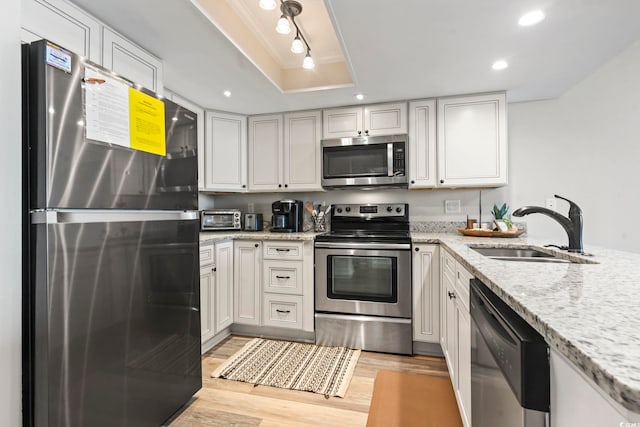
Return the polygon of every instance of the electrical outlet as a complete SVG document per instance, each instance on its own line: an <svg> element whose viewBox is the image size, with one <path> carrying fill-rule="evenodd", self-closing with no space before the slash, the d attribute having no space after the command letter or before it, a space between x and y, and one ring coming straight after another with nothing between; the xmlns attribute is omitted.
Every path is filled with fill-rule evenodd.
<svg viewBox="0 0 640 427"><path fill-rule="evenodd" d="M554 198L549 198L547 199L546 200L545 207L551 210L556 211L557 206L556 203L556 199Z"/></svg>
<svg viewBox="0 0 640 427"><path fill-rule="evenodd" d="M255 212L255 208L254 203L248 203L247 207L248 211L248 212L252 213Z"/></svg>
<svg viewBox="0 0 640 427"><path fill-rule="evenodd" d="M460 213L461 211L461 207L460 200L445 200L445 213L450 214L456 213Z"/></svg>

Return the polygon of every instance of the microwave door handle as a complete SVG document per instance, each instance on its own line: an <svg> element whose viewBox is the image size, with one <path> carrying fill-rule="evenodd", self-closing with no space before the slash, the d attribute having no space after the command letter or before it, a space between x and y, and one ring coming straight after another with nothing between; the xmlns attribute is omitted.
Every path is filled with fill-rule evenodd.
<svg viewBox="0 0 640 427"><path fill-rule="evenodd" d="M393 148L393 143L388 143L387 146L387 156L388 174L389 178L394 176L394 169Z"/></svg>

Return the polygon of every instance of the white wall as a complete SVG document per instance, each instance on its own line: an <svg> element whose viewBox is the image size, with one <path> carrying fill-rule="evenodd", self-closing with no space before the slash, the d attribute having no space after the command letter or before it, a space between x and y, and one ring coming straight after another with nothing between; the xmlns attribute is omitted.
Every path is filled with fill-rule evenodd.
<svg viewBox="0 0 640 427"><path fill-rule="evenodd" d="M514 207L525 205L543 205L546 198L559 194L573 200L582 207L584 215L584 240L586 252L592 244L640 253L640 232L635 215L640 213L640 42L638 41L556 100L509 105L510 199ZM548 238L566 244L566 234L556 222L541 215L528 216L529 234ZM566 214L568 209L566 202L559 202L557 210Z"/></svg>
<svg viewBox="0 0 640 427"><path fill-rule="evenodd" d="M0 70L0 92L2 96L2 105L0 111L1 146L0 169L3 178L0 182L0 198L2 205L0 212L0 270L2 279L0 285L0 379L0 426L21 426L21 255L21 188L15 183L20 182L21 170L21 118L20 107L21 103L20 82L20 0L4 0L2 4L3 20L0 30L0 56L2 63Z"/></svg>

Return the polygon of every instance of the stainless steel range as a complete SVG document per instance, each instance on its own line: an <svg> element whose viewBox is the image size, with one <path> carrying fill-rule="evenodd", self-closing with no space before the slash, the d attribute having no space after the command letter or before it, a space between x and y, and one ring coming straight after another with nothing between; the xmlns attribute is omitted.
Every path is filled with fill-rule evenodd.
<svg viewBox="0 0 640 427"><path fill-rule="evenodd" d="M408 204L357 204L333 205L331 215L331 232L315 238L315 312L316 343L326 345L340 345L372 351L412 354L411 240L409 235Z"/></svg>

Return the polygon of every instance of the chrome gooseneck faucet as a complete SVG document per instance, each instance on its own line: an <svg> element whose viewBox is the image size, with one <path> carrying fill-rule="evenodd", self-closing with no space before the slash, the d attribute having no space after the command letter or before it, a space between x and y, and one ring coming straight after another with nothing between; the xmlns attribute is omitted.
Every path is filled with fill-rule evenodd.
<svg viewBox="0 0 640 427"><path fill-rule="evenodd" d="M583 224L583 217L581 208L575 203L570 200L555 194L556 198L567 201L570 205L568 218L557 212L547 208L534 206L525 206L515 210L512 214L513 216L520 217L534 213L538 213L546 215L557 221L564 229L568 236L569 243L568 247L562 247L559 249L565 249L571 252L583 253L583 242L582 238Z"/></svg>

